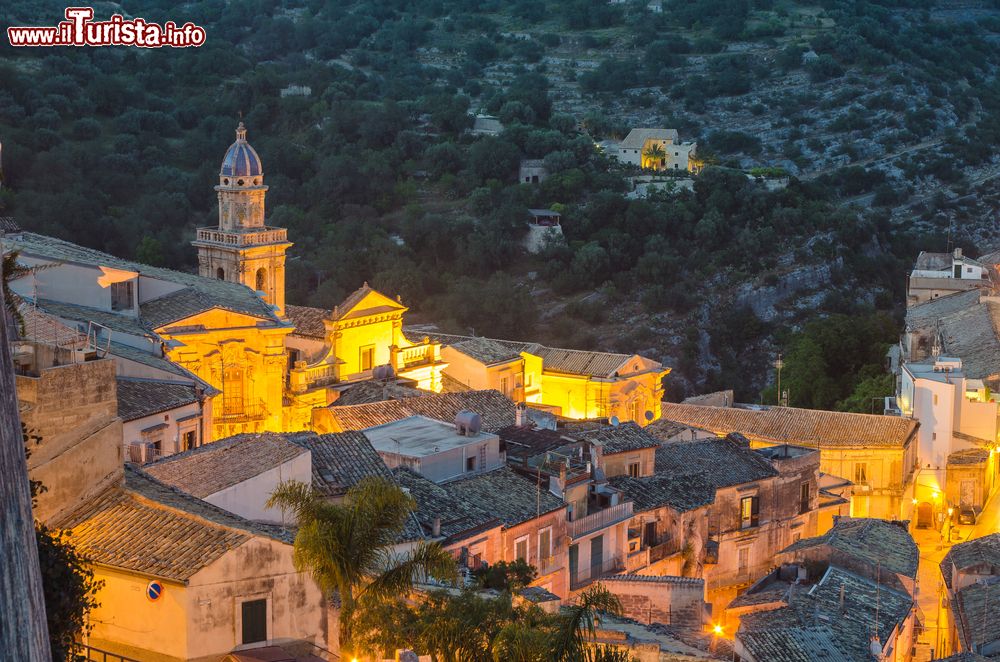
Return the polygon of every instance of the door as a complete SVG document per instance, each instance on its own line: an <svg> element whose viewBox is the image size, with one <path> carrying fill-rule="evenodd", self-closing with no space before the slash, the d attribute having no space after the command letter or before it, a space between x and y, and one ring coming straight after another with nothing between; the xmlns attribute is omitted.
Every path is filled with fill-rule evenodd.
<svg viewBox="0 0 1000 662"><path fill-rule="evenodd" d="M574 544L569 546L569 564L570 580L571 584L575 584L577 582L578 570L578 545Z"/></svg>
<svg viewBox="0 0 1000 662"><path fill-rule="evenodd" d="M646 547L651 547L657 544L656 539L656 522L645 522L644 543Z"/></svg>
<svg viewBox="0 0 1000 662"><path fill-rule="evenodd" d="M960 506L971 506L976 505L975 492L976 480L961 480L960 497Z"/></svg>
<svg viewBox="0 0 1000 662"><path fill-rule="evenodd" d="M917 513L917 528L928 528L932 526L933 513L933 509L931 504L927 502L923 502L918 506Z"/></svg>
<svg viewBox="0 0 1000 662"><path fill-rule="evenodd" d="M593 579L601 575L603 564L603 534L591 539L591 546L590 553L591 567L590 578Z"/></svg>

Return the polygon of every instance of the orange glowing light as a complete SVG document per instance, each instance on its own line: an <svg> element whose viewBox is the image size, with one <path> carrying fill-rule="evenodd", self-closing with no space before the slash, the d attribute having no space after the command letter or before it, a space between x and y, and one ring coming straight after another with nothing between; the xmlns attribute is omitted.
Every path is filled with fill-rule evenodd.
<svg viewBox="0 0 1000 662"><path fill-rule="evenodd" d="M717 635L721 635L723 632L723 627L720 625L716 624L713 629L714 633Z"/></svg>

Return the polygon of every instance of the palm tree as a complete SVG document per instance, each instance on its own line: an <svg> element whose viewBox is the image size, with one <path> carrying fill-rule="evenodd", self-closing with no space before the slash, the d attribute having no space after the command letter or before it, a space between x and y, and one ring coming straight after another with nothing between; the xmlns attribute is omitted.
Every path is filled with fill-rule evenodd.
<svg viewBox="0 0 1000 662"><path fill-rule="evenodd" d="M350 489L343 504L335 504L325 501L306 484L296 481L281 482L268 501L268 506L290 510L296 518L298 529L294 544L294 560L298 570L308 570L324 593L337 592L341 605L339 638L342 654L354 653L353 630L356 612L360 604L377 602L397 597L410 591L417 575L431 576L441 580L452 580L457 575L454 560L438 543L420 543L408 554L396 553L395 546L415 505L413 499L394 483L384 478L369 477Z"/></svg>
<svg viewBox="0 0 1000 662"><path fill-rule="evenodd" d="M10 283L33 272L32 268L24 266L18 263L19 251L11 251L3 254L0 269L3 297L4 311L11 326L8 331L15 337L23 335L24 331L24 319L21 314L19 308L22 299L10 287Z"/></svg>
<svg viewBox="0 0 1000 662"><path fill-rule="evenodd" d="M597 648L587 645L595 636L599 612L617 615L622 614L622 606L617 596L601 584L590 587L580 595L576 603L565 609L559 616L559 622L553 640L553 646L551 659L566 662L581 660L592 662L617 659L617 653L603 648ZM632 657L627 654L621 660L628 660Z"/></svg>
<svg viewBox="0 0 1000 662"><path fill-rule="evenodd" d="M642 151L643 161L643 167L651 167L655 170L662 160L666 158L666 153L663 147L658 143L652 143Z"/></svg>

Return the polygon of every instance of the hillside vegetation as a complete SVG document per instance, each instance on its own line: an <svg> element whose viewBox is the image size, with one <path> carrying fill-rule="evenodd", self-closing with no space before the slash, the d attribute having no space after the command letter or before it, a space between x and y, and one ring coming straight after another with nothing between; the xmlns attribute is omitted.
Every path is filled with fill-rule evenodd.
<svg viewBox="0 0 1000 662"><path fill-rule="evenodd" d="M534 339L572 347L643 352L675 367L667 389L672 397L716 387L735 387L740 398L758 400L776 352L845 332L870 350L843 362L837 342L793 352L824 384L791 392L792 404L832 407L871 382L883 347L893 340L892 316L900 313L905 270L919 248L943 250L949 237L972 250L995 239L994 154L1000 141L999 12L992 3L901 1L664 0L661 12L644 2L395 0L128 1L94 5L99 19L119 10L157 22L190 20L207 28L208 42L201 49L0 49L0 134L5 150L0 213L15 215L22 226L151 263L192 270L194 227L214 223L217 168L241 112L265 167L269 224L288 227L295 245L288 269L288 298L294 303L331 307L363 281L403 297L418 319L455 331ZM690 191L635 201L625 197L627 175L595 149L595 140L622 137L633 126L676 127L709 164ZM562 210L567 244L531 258L519 248L528 207ZM0 9L3 25L52 25L62 9L35 0L9 0ZM552 176L540 185L517 185L516 168L522 158L543 158ZM467 133L473 112L496 114L507 128L500 136L475 138ZM786 189L770 192L741 171L777 167L793 175ZM865 324L843 324L829 314L851 315Z"/></svg>

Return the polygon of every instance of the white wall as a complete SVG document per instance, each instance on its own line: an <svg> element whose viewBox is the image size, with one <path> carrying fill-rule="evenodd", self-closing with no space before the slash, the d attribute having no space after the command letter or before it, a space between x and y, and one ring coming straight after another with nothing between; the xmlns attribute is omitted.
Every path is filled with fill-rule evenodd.
<svg viewBox="0 0 1000 662"><path fill-rule="evenodd" d="M914 380L913 417L921 423L918 431L919 447L918 451L919 465L944 468L951 449L951 440L954 427L955 398L961 387L961 379L955 379L958 384L918 378Z"/></svg>
<svg viewBox="0 0 1000 662"><path fill-rule="evenodd" d="M161 444L161 455L170 455L180 451L179 446L182 432L195 431L196 446L202 442L200 432L202 428L200 403L195 402L176 408L129 421L123 423L123 441L125 445L143 440L142 430L164 423L168 426L158 433ZM196 417L183 421L177 421L193 415Z"/></svg>
<svg viewBox="0 0 1000 662"><path fill-rule="evenodd" d="M289 518L285 517L280 509L266 507L265 503L281 481L295 480L311 485L311 452L307 451L282 464L243 482L206 497L205 501L248 519L276 523L289 523Z"/></svg>
<svg viewBox="0 0 1000 662"><path fill-rule="evenodd" d="M402 457L392 452L377 451L389 468L407 466L431 481L440 482L473 475L501 467L504 462L499 451L499 437L494 435L488 439L417 458ZM476 468L474 472L465 472L467 457L476 457ZM480 465L480 449L486 446L485 463Z"/></svg>

